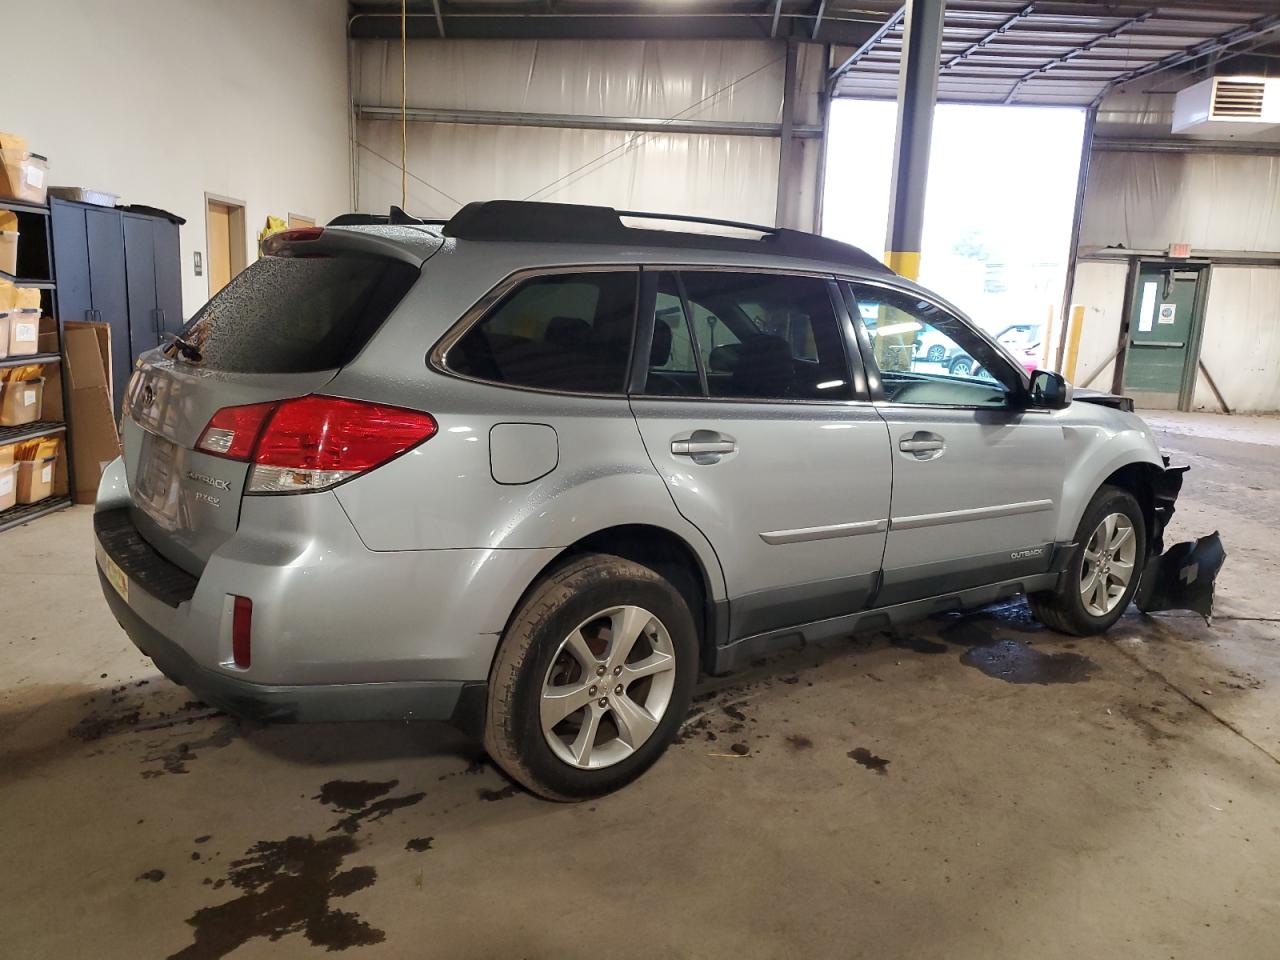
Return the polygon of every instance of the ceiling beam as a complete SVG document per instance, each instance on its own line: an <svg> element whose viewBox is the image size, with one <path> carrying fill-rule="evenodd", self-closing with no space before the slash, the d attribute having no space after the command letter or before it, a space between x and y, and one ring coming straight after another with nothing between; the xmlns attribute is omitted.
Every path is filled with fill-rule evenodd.
<svg viewBox="0 0 1280 960"><path fill-rule="evenodd" d="M811 39L816 41L822 24L827 4L827 0L820 0L815 19L811 35Z"/></svg>
<svg viewBox="0 0 1280 960"><path fill-rule="evenodd" d="M520 39L691 39L759 40L769 35L777 12L776 38L854 46L861 44L883 22L870 11L844 11L825 6L820 25L813 9L789 11L774 1L763 9L703 12L672 5L669 9L614 12L570 10L558 5L553 10L521 13L478 11L455 4L440 15L447 23L449 39L479 38ZM356 12L348 21L348 36L353 39L400 39L400 13ZM423 12L407 14L407 31L409 39L441 39L434 9Z"/></svg>

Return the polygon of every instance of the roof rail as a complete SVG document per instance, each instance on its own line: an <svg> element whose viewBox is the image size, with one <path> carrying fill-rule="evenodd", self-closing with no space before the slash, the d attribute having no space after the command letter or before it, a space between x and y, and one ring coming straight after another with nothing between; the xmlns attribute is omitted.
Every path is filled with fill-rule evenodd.
<svg viewBox="0 0 1280 960"><path fill-rule="evenodd" d="M596 243L759 253L840 263L877 272L889 272L888 268L861 249L814 234L783 228L686 215L620 211L610 207L527 201L495 200L468 203L443 226L443 235L462 240L489 241ZM621 221L625 218L708 224L761 233L760 239L631 227Z"/></svg>
<svg viewBox="0 0 1280 960"><path fill-rule="evenodd" d="M403 209L396 205L392 205L387 215L356 213L341 214L330 220L327 225L332 226L381 225L444 225L447 221L443 219L426 219L414 217L406 213Z"/></svg>

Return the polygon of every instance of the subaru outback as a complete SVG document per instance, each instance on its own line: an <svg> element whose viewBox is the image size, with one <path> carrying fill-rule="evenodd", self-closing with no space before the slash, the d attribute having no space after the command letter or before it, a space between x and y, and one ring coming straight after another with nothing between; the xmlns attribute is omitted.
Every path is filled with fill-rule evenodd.
<svg viewBox="0 0 1280 960"><path fill-rule="evenodd" d="M327 226L282 232L166 346L140 356L126 394L122 423L123 456L104 470L95 512L96 560L106 601L133 641L170 678L228 712L268 720L447 719L477 733L502 769L540 795L565 801L599 795L632 781L659 758L683 722L699 672L720 673L778 649L1024 594L1043 623L1071 635L1103 632L1122 614L1157 555L1182 475L1163 461L1151 432L1122 397L1075 392L1056 372L1031 371L946 302L855 248L809 234L726 222L721 235L688 232L681 219L594 207L494 201L468 205L446 223L348 215ZM928 361L936 345L981 365L979 378Z"/></svg>

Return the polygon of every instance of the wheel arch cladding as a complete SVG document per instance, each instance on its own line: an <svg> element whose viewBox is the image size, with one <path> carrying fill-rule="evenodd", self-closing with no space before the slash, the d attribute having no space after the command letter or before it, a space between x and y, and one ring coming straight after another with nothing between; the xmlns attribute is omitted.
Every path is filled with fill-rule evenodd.
<svg viewBox="0 0 1280 960"><path fill-rule="evenodd" d="M724 595L718 579L721 575L718 565L710 569L696 548L680 535L666 528L640 523L629 523L603 528L581 538L565 548L545 565L528 584L508 615L508 627L531 593L544 578L557 569L586 554L606 554L633 561L654 570L670 582L685 597L699 632L698 643L704 664L715 644L720 620L718 598Z"/></svg>

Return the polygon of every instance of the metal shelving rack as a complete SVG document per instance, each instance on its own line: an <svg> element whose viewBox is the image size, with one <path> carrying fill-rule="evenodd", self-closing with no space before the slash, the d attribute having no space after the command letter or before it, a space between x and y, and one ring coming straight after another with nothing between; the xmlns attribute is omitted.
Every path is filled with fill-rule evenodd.
<svg viewBox="0 0 1280 960"><path fill-rule="evenodd" d="M50 366L63 363L65 348L64 328L55 297L56 276L49 205L0 198L0 209L18 214L20 232L18 268L25 275L15 276L0 270L0 277L17 286L40 289L42 313L55 319L58 343L58 353L46 352L0 360L0 368L38 364ZM31 504L20 504L0 512L0 532L67 507L72 503L71 491L76 490L67 423L63 420L48 420L12 427L0 427L0 446L56 434L63 434L62 455L66 458L67 494L49 497ZM65 374L60 377L64 418L70 406L69 384ZM32 257L29 237L37 237L36 243L43 242L43 257ZM29 270L32 263L45 268L42 272Z"/></svg>

